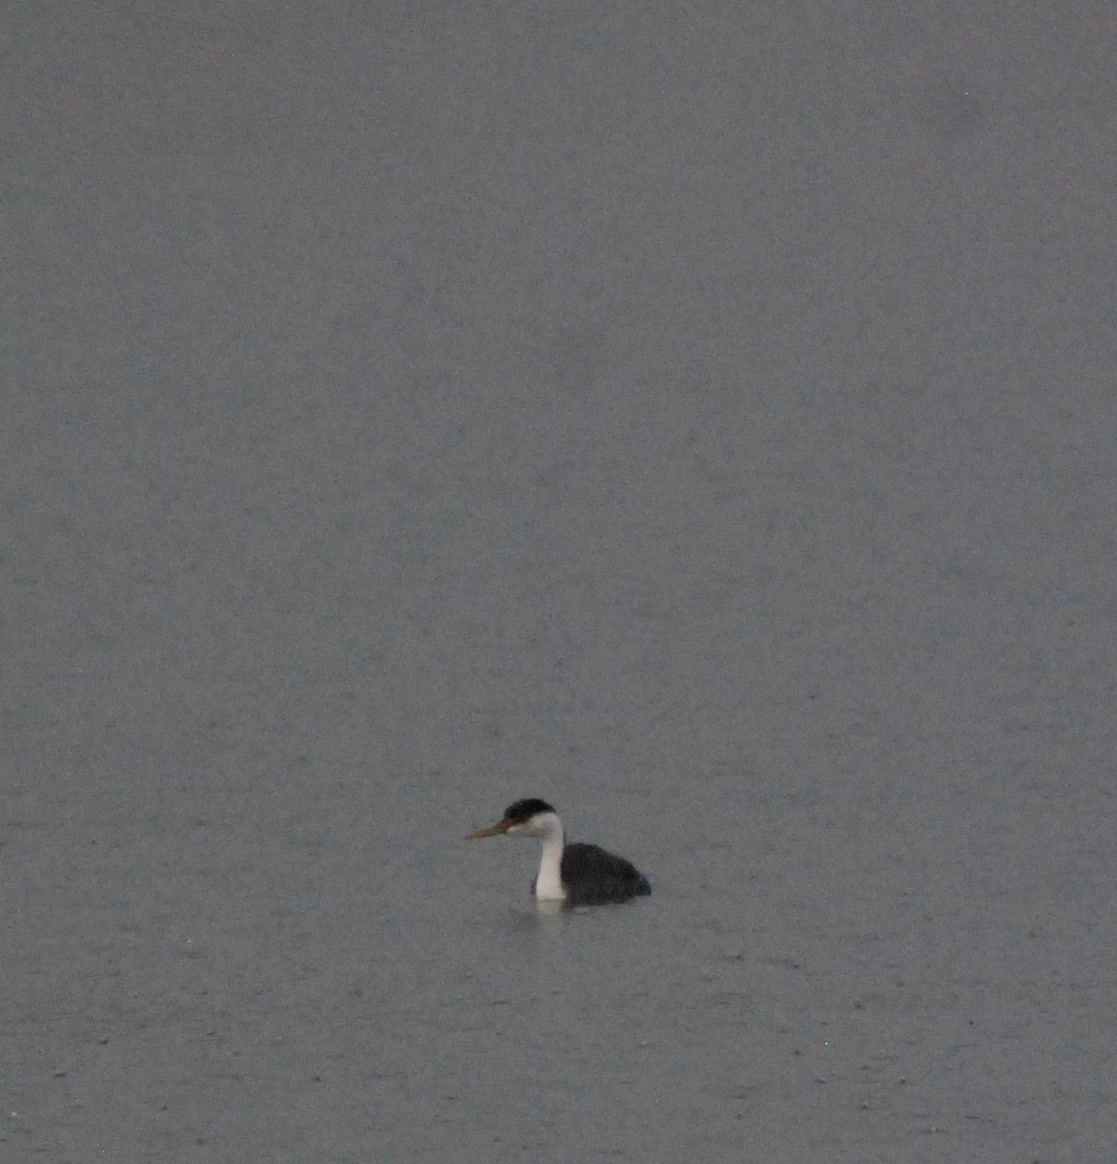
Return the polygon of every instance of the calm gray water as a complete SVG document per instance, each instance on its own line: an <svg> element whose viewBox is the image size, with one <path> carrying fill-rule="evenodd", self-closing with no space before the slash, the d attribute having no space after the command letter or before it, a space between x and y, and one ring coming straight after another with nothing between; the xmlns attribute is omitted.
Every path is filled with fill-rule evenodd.
<svg viewBox="0 0 1117 1164"><path fill-rule="evenodd" d="M6 1162L256 1161L328 1164L444 1162L1109 1162L1117 1136L1117 806L1114 801L1117 520L1115 18L1109 0L1045 7L774 3L742 5L44 5L16 0L0 29L3 421L0 1046L0 1154ZM654 895L619 908L541 914L528 897L535 843L462 839L523 794L555 801L572 836L616 848L652 876Z"/></svg>

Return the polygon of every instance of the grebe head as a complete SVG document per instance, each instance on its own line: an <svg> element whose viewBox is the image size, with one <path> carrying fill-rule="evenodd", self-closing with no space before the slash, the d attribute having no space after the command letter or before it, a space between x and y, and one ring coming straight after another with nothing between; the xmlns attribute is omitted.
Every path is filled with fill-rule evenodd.
<svg viewBox="0 0 1117 1164"><path fill-rule="evenodd" d="M535 837L546 838L552 836L561 826L554 808L546 802L538 798L529 798L516 801L506 809L502 819L494 826L469 834L466 839L478 839L498 835Z"/></svg>

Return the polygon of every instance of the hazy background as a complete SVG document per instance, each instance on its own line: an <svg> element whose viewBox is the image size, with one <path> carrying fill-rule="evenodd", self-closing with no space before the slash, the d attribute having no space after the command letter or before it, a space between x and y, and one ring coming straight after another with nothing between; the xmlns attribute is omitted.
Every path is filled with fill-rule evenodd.
<svg viewBox="0 0 1117 1164"><path fill-rule="evenodd" d="M0 474L0 793L0 1155L25 1161L645 1161L1072 1162L1110 1159L1117 1128L1117 814L1114 797L1117 270L1117 15L1112 3L627 3L16 3L0 18ZM554 800L573 835L614 846L652 876L655 894L627 907L539 916L528 895L535 845L461 840L522 794Z"/></svg>

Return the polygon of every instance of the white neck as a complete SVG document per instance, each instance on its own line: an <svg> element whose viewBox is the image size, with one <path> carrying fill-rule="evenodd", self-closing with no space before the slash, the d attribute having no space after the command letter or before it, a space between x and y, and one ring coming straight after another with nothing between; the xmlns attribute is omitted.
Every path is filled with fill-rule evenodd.
<svg viewBox="0 0 1117 1164"><path fill-rule="evenodd" d="M535 887L535 897L541 901L556 901L564 899L565 895L561 880L561 863L564 846L564 831L558 816L554 814L546 814L535 818L534 822L543 841L541 860Z"/></svg>

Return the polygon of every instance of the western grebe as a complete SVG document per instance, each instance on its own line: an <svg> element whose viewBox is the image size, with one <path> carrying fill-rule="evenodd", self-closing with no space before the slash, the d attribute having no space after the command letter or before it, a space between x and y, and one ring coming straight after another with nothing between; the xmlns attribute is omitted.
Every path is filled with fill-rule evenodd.
<svg viewBox="0 0 1117 1164"><path fill-rule="evenodd" d="M650 894L651 888L647 879L627 860L607 852L596 845L581 843L564 844L564 828L553 807L539 798L517 800L505 812L502 820L492 827L469 834L466 839L478 839L498 835L539 837L543 843L539 872L531 888L539 901L562 901L569 905L589 905L625 901L635 896Z"/></svg>

